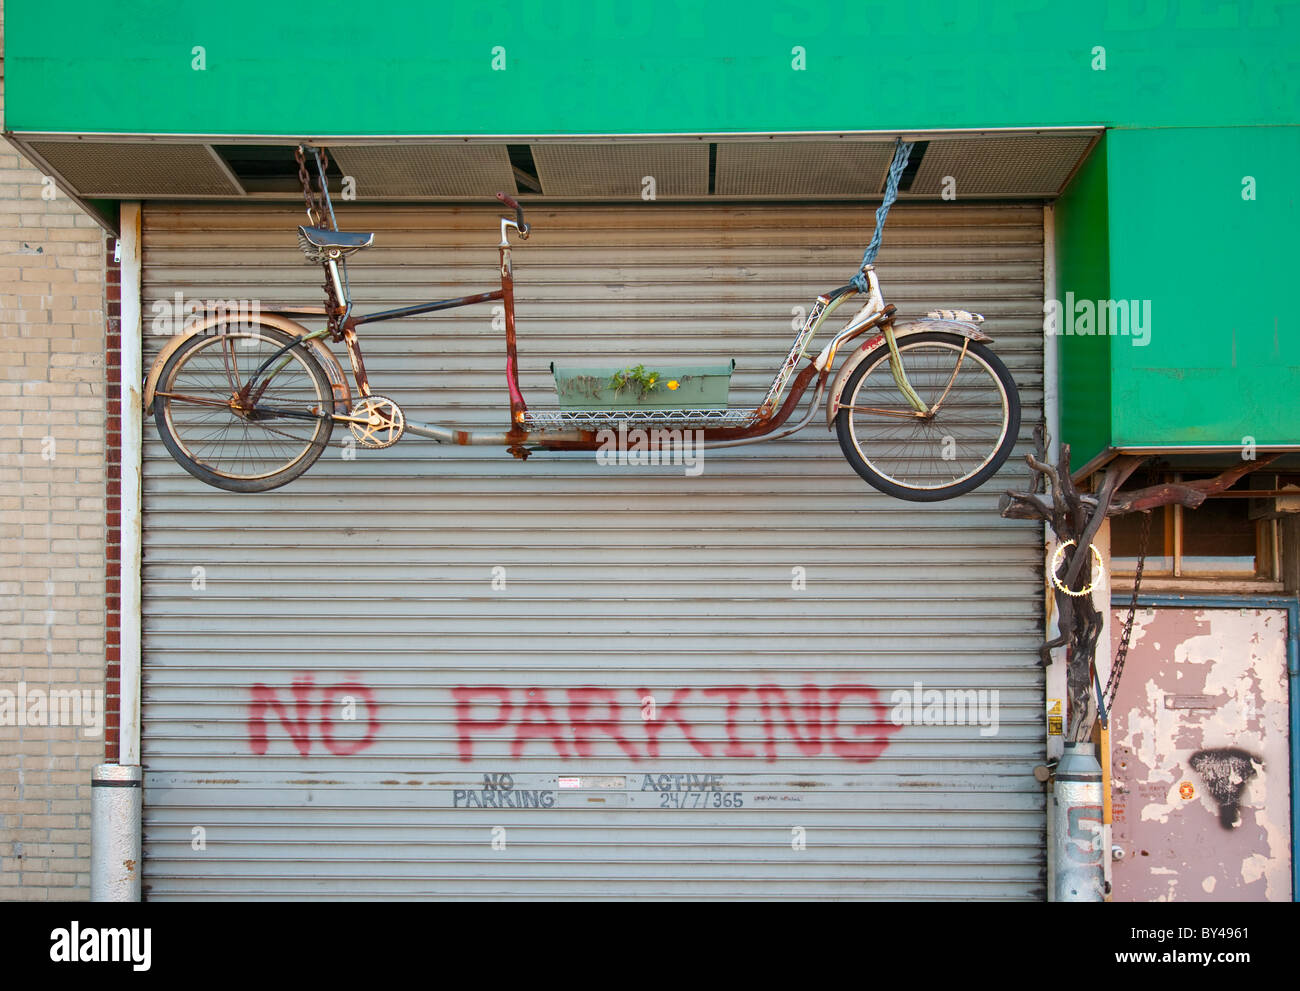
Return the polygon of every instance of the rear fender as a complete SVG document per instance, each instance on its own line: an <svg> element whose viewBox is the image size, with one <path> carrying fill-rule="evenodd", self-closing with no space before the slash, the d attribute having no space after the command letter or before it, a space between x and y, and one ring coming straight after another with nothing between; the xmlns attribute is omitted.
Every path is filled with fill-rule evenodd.
<svg viewBox="0 0 1300 991"><path fill-rule="evenodd" d="M146 379L143 402L146 415L152 413L157 382L168 359L187 341L197 335L226 333L251 324L274 328L302 338L313 332L285 316L264 312L256 317L234 324L228 324L230 329L213 330L217 325L228 322L228 314L211 314L201 319L187 331L170 339L157 356ZM333 391L335 414L348 415L352 406L349 388L345 374L339 362L320 338L305 342L325 370Z"/></svg>
<svg viewBox="0 0 1300 991"><path fill-rule="evenodd" d="M887 346L884 332L875 334L859 347L844 363L831 384L827 406L827 429L833 429L835 417L841 407L840 401L843 390L851 374L878 349ZM960 335L980 343L989 343L993 339L981 330L977 322L955 319L926 319L917 321L894 323L894 332L897 339L922 332L937 331Z"/></svg>

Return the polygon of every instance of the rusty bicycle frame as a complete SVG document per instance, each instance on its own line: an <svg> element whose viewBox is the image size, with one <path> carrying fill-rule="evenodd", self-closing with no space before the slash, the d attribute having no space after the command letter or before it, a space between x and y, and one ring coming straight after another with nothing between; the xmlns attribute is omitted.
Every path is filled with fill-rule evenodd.
<svg viewBox="0 0 1300 991"><path fill-rule="evenodd" d="M405 423L405 431L442 442L464 445L504 445L516 458L527 458L531 441L541 450L596 450L601 444L598 429L530 429L530 413L519 383L512 250L507 233L514 229L524 241L530 232L521 207L511 196L499 192L498 199L516 212L516 219L501 218L499 252L501 289L359 315L346 315L341 325L341 336L347 350L356 387L362 398L372 394L356 331L361 325L494 301L503 304L505 329L505 374L509 399L510 427L505 433L460 430L452 427ZM880 325L886 339L891 335L895 306L881 302L874 270L866 267L873 291L869 298L879 303L873 307L870 302L818 356L808 358L808 364L790 381L792 373L825 319L858 291L849 284L818 297L770 387L764 402L735 426L701 426L704 445L718 447L771 439L790 417L815 378L817 396L810 413L818 409L836 353L842 345ZM786 436L810 422L811 415L780 435ZM654 418L648 411L640 416L648 425ZM334 415L335 422L349 422L352 418ZM349 309L347 301L339 307L340 317ZM593 413L593 420L610 415ZM790 392L781 402L788 383Z"/></svg>
<svg viewBox="0 0 1300 991"><path fill-rule="evenodd" d="M235 389L229 404L233 414L246 419L272 418L329 419L357 430L389 429L391 440L372 446L388 446L407 433L455 445L503 445L515 458L526 459L533 450L593 451L608 447L611 425L695 430L704 447L738 446L789 436L810 423L826 396L827 426L832 429L837 412L847 407L839 401L850 373L884 344L893 355L890 370L905 405L895 409L864 408L860 411L918 420L932 419L952 388L971 341L986 343L993 340L977 326L984 318L963 310L932 311L926 320L895 324L895 306L884 302L873 265L863 265L866 303L818 353L807 350L823 323L840 305L862 293L851 283L817 297L761 403L755 410L645 410L535 413L528 408L519 383L511 230L523 241L531 233L518 201L504 192L496 196L515 216L500 218L499 289L363 314L353 314L344 256L369 245L374 235L338 232L329 195L322 149L299 147L299 167L310 220L323 226L299 227L300 245L311 260L323 262L327 306L262 309L260 320L293 336L242 384L236 383L229 354L225 361ZM409 423L393 401L372 393L356 329L366 324L498 301L504 306L505 370L510 422L504 431L465 430L451 425ZM939 400L930 406L914 392L898 354L898 337L935 329L964 337L955 368ZM290 360L289 351L307 347L324 368L333 390L333 410L258 407L258 401L271 378ZM168 357L194 333L224 333L221 316L209 316L186 334L178 335L159 355L145 385L145 407L152 410L156 394L189 402L193 397L154 392ZM360 403L355 406L342 367L323 340L344 343ZM829 379L837 356L846 344L871 331L877 331L846 360L833 380ZM320 191L318 207L303 163L303 150L314 153ZM312 332L292 318L325 315L328 327ZM814 398L799 421L786 425L811 386Z"/></svg>

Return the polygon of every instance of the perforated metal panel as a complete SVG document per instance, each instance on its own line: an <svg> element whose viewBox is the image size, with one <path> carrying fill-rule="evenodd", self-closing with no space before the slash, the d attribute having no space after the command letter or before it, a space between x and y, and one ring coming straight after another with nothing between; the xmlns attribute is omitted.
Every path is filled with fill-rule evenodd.
<svg viewBox="0 0 1300 991"><path fill-rule="evenodd" d="M856 195L875 196L879 194L894 153L893 143L836 141L814 142L765 141L761 142L720 142L717 147L715 188L716 194L770 197Z"/></svg>
<svg viewBox="0 0 1300 991"><path fill-rule="evenodd" d="M651 143L613 144L535 144L532 151L542 189L549 196L641 198L647 176L654 180L654 199L708 194L709 147L706 141L690 143L667 144Z"/></svg>
<svg viewBox="0 0 1300 991"><path fill-rule="evenodd" d="M83 196L128 197L159 196L235 196L243 194L241 189L207 146L202 144L126 143L87 141L33 141L30 146Z"/></svg>
<svg viewBox="0 0 1300 991"><path fill-rule="evenodd" d="M954 304L982 312L1025 402L1021 443L1003 471L981 490L948 503L906 504L873 491L857 477L820 421L785 441L707 452L698 475L679 465L600 465L591 453L538 454L520 463L500 449L447 447L412 437L383 452L347 447L342 431L307 475L277 492L244 496L210 489L181 471L146 424L143 757L146 769L143 881L148 899L305 898L884 898L1037 899L1044 889L1043 793L1031 770L1043 757L1041 526L998 517L999 492L1026 484L1029 432L1042 415L1042 209L1034 205L898 204L892 213L878 265L886 292L905 318ZM531 209L534 237L514 251L523 392L535 409L555 405L549 364L622 356L629 362L736 363L732 406L758 404L794 335L794 310L850 276L874 224L873 206L655 204ZM174 296L319 304L319 269L303 264L292 237L298 209L145 205L144 312ZM412 419L503 429L507 415L502 334L488 305L360 328L374 389L397 400ZM377 235L349 266L361 312L494 287L498 209L341 205L340 224ZM895 693L997 690L998 725L895 723Z"/></svg>
<svg viewBox="0 0 1300 991"><path fill-rule="evenodd" d="M1021 136L1002 138L968 138L930 141L909 191L909 195L934 196L944 193L944 177L953 176L955 195L1054 196L1059 192L1094 138L1084 136Z"/></svg>
<svg viewBox="0 0 1300 991"><path fill-rule="evenodd" d="M894 150L893 142L851 139L815 141L698 140L687 142L539 142L529 146L544 196L555 198L638 201L715 196L752 199L874 198L880 195ZM80 195L124 197L242 197L238 181L207 145L148 142L80 142L35 140L30 147ZM910 186L906 182L900 195L932 198L947 192L945 177L954 177L958 197L1055 196L1089 147L1092 135L1017 135L931 140ZM507 144L463 142L452 144L339 144L329 149L342 172L355 180L354 190L359 200L400 198L453 199L488 197L499 191L532 193L517 183ZM716 147L711 183L710 146Z"/></svg>
<svg viewBox="0 0 1300 991"><path fill-rule="evenodd" d="M331 149L331 154L343 173L355 178L357 199L387 196L472 197L490 196L499 191L514 192L515 181L506 145L463 144L459 145L386 145L364 146L340 145Z"/></svg>

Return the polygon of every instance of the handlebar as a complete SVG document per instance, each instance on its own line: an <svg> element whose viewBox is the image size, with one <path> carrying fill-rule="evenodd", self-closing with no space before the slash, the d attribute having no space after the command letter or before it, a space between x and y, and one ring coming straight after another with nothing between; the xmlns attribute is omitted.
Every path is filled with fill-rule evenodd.
<svg viewBox="0 0 1300 991"><path fill-rule="evenodd" d="M516 218L515 223L521 238L528 238L530 227L524 222L523 215L523 210L519 203L511 196L503 192L498 192L495 197L509 208L513 209L516 214Z"/></svg>

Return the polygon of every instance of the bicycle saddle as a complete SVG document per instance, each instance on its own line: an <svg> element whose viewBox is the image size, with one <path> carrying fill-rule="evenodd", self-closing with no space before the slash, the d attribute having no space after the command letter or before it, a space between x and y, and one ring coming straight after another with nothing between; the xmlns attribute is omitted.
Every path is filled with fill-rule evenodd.
<svg viewBox="0 0 1300 991"><path fill-rule="evenodd" d="M298 226L298 239L300 248L309 261L322 262L331 256L341 257L371 245L374 238L374 233L356 233L335 231L316 227Z"/></svg>

